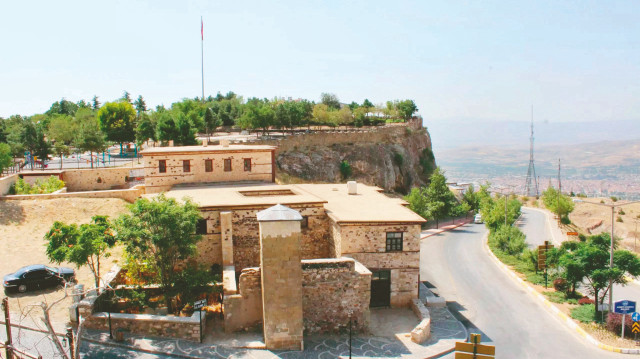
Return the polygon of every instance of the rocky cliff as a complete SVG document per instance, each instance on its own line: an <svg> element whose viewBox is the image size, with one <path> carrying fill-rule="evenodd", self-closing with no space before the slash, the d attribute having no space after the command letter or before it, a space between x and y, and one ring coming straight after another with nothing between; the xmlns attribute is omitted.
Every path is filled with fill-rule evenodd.
<svg viewBox="0 0 640 359"><path fill-rule="evenodd" d="M271 141L265 142L279 146L276 152L277 170L277 177L280 183L303 182L326 182L337 183L353 180L370 185L376 185L387 191L406 193L413 187L424 185L435 166L435 162L431 147L431 141L428 131L421 126L421 120L412 123L364 130L344 132L330 132L293 135L279 141Z"/></svg>

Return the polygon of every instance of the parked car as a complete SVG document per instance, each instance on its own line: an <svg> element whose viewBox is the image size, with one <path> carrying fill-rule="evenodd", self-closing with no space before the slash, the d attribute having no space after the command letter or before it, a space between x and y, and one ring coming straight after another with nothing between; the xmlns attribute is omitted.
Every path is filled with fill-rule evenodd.
<svg viewBox="0 0 640 359"><path fill-rule="evenodd" d="M72 268L60 267L56 268L43 265L31 265L21 268L15 272L4 276L3 283L5 293L12 292L18 292L23 293L29 290L38 290L63 285L67 282L75 282L75 272Z"/></svg>
<svg viewBox="0 0 640 359"><path fill-rule="evenodd" d="M480 224L483 223L482 217L480 213L479 213L475 215L474 219L474 223Z"/></svg>

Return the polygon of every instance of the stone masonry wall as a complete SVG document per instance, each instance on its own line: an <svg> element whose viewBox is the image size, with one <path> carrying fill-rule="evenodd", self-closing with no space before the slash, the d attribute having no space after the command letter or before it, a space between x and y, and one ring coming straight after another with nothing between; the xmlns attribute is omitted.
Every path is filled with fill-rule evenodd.
<svg viewBox="0 0 640 359"><path fill-rule="evenodd" d="M339 233L340 243L340 255L352 257L372 271L381 270L389 270L391 277L391 288L390 303L392 307L409 307L412 298L417 298L418 292L418 282L420 258L420 224L372 224L368 225L358 224L334 224L333 233ZM391 252L386 251L386 232L403 232L403 251Z"/></svg>
<svg viewBox="0 0 640 359"><path fill-rule="evenodd" d="M18 174L14 174L12 175L11 175L0 178L0 196L4 195L8 193L11 186L12 185L16 182L18 178Z"/></svg>
<svg viewBox="0 0 640 359"><path fill-rule="evenodd" d="M207 221L207 233L198 244L198 262L205 264L222 264L222 253L220 215L220 211L232 211L233 263L239 273L243 268L260 266L259 255L260 248L258 223L256 213L267 208L267 206L262 207L239 209L226 209L206 208L201 210L202 215ZM329 220L322 205L306 205L288 205L292 208L300 212L302 216L308 216L308 228L302 228L301 244L302 259L330 258L335 256L331 250L330 229Z"/></svg>
<svg viewBox="0 0 640 359"><path fill-rule="evenodd" d="M361 264L350 258L302 260L302 283L303 317L305 329L305 333L336 333L348 328L349 316L348 310L352 310L353 330L362 331L367 329L369 322L369 311L371 272ZM240 275L238 294L224 297L225 328L226 332L249 329L258 326L262 321L262 311L260 273L260 268L245 268Z"/></svg>
<svg viewBox="0 0 640 359"><path fill-rule="evenodd" d="M183 183L200 183L223 182L251 181L272 182L272 150L252 151L229 150L216 153L196 153L158 154L144 155L145 183L150 194L167 190L173 185ZM212 159L213 172L205 172L205 163L206 159ZM251 158L251 171L244 171L244 158ZM159 173L159 160L166 160L166 173ZM224 171L224 159L232 159L231 171ZM190 172L183 172L183 160L190 160Z"/></svg>
<svg viewBox="0 0 640 359"><path fill-rule="evenodd" d="M124 167L117 167L115 168L106 168L84 169L67 170L62 171L62 178L69 192L107 190L119 188L126 188L128 184L125 178L129 177L132 170L136 170L138 168Z"/></svg>
<svg viewBox="0 0 640 359"><path fill-rule="evenodd" d="M144 186L139 185L129 189L115 190L92 191L76 192L57 192L49 194L19 195L8 195L0 197L3 200L28 200L39 199L37 200L60 198L120 198L132 203L142 195L145 193Z"/></svg>

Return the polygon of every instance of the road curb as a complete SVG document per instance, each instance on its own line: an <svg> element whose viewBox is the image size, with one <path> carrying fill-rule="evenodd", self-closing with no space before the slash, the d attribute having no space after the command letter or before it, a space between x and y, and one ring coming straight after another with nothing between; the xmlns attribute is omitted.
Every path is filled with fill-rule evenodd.
<svg viewBox="0 0 640 359"><path fill-rule="evenodd" d="M487 251L489 255L503 271L505 271L509 276L526 289L528 293L537 298L545 307L548 311L554 314L571 329L587 340L590 343L601 349L613 352L625 354L640 354L640 349L619 348L604 344L593 337L578 325L573 319L562 312L556 307L543 295L537 292L534 288L521 278L512 270L495 256L495 255L488 246L488 230L483 237L483 243L485 251Z"/></svg>
<svg viewBox="0 0 640 359"><path fill-rule="evenodd" d="M451 227L447 227L442 229L435 232L429 233L421 236L420 238L421 240L437 234L452 230L461 226L467 224L471 223L471 220L467 219L464 220L464 221Z"/></svg>

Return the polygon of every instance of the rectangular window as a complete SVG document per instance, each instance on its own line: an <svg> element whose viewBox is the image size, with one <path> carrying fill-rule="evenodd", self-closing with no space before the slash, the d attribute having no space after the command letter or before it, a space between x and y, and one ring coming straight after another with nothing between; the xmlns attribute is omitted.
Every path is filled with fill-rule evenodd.
<svg viewBox="0 0 640 359"><path fill-rule="evenodd" d="M244 161L244 171L246 171L250 172L251 170L251 159L249 158L245 158Z"/></svg>
<svg viewBox="0 0 640 359"><path fill-rule="evenodd" d="M159 160L159 173L166 173L166 160Z"/></svg>
<svg viewBox="0 0 640 359"><path fill-rule="evenodd" d="M213 167L212 160L210 159L206 159L205 162L205 172L213 172Z"/></svg>
<svg viewBox="0 0 640 359"><path fill-rule="evenodd" d="M232 171L232 167L231 160L230 158L228 159L224 159L224 170L225 172L229 172Z"/></svg>
<svg viewBox="0 0 640 359"><path fill-rule="evenodd" d="M403 249L403 232L387 232L386 235L386 250L387 252L398 251L402 251Z"/></svg>
<svg viewBox="0 0 640 359"><path fill-rule="evenodd" d="M183 172L190 172L190 160L183 160Z"/></svg>
<svg viewBox="0 0 640 359"><path fill-rule="evenodd" d="M200 235L204 235L207 234L207 220L205 219L199 219L196 225L196 234Z"/></svg>
<svg viewBox="0 0 640 359"><path fill-rule="evenodd" d="M303 216L302 219L301 224L301 228L304 229L309 227L309 217L307 216Z"/></svg>

